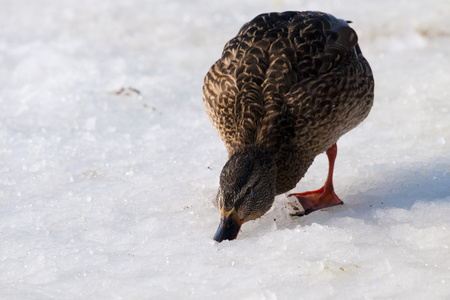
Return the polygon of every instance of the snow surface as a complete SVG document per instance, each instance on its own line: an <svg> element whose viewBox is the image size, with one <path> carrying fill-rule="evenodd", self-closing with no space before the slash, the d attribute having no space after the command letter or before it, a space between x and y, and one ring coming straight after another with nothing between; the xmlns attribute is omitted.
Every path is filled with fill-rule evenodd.
<svg viewBox="0 0 450 300"><path fill-rule="evenodd" d="M371 0L325 1L293 0L251 1L156 1L140 0L112 1L0 0L0 299L330 299L450 299L450 132L449 103L450 91L450 5L448 0L410 1ZM351 21L359 35L361 48L371 64L376 78L376 99L372 112L365 122L340 140L335 173L335 188L346 205L300 217L290 217L285 208L286 196L279 196L272 210L258 220L244 224L238 239L217 244L212 239L219 222L219 215L212 203L218 186L218 177L227 156L224 147L204 113L201 95L203 78L211 64L219 57L224 44L235 35L242 24L263 11L320 10ZM324 183L327 170L327 158L321 154L294 191L317 189Z"/></svg>

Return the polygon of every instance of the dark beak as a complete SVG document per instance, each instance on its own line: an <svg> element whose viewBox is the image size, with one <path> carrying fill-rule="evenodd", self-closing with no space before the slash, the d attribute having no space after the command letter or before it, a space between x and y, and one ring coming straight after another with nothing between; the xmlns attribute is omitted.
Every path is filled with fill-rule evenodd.
<svg viewBox="0 0 450 300"><path fill-rule="evenodd" d="M221 213L221 221L214 237L214 241L220 242L224 240L231 240L235 239L238 235L241 226L243 222L239 217L234 207L231 211L225 212L222 208Z"/></svg>

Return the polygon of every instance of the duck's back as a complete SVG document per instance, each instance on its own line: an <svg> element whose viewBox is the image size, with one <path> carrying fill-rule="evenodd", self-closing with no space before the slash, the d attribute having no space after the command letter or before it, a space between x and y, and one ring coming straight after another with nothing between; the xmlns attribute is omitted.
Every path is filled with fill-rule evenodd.
<svg viewBox="0 0 450 300"><path fill-rule="evenodd" d="M259 15L241 28L237 36L226 43L222 56L211 68L206 76L203 91L203 99L208 116L224 142L230 156L235 150L247 145L258 145L268 150L277 159L278 177L289 174L291 182L277 183L277 191L293 188L309 166L316 155L330 147L339 137L359 124L368 114L372 105L374 84L371 71L357 44L357 35L345 22L325 13L315 12L286 12ZM291 174L299 168L306 168L302 174Z"/></svg>

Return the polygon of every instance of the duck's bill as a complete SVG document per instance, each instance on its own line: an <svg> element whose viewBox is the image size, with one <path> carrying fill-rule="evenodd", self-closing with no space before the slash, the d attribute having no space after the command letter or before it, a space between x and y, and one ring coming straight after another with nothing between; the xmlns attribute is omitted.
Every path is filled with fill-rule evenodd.
<svg viewBox="0 0 450 300"><path fill-rule="evenodd" d="M234 208L230 212L225 212L222 208L221 213L221 221L218 228L216 233L214 236L214 240L218 242L225 240L232 240L237 238L240 228L243 222L239 218L237 213Z"/></svg>

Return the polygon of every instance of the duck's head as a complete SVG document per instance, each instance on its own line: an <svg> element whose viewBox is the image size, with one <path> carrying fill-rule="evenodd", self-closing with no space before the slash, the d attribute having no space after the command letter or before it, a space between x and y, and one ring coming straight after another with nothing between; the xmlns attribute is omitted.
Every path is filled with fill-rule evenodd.
<svg viewBox="0 0 450 300"><path fill-rule="evenodd" d="M276 166L274 161L270 154L258 147L250 146L238 150L231 156L223 168L220 177L220 185L216 200L220 213L221 218L219 227L213 239L219 242L226 240L232 240L236 238L243 223L260 217L266 213L271 207L273 203L276 191L275 185L276 181Z"/></svg>

